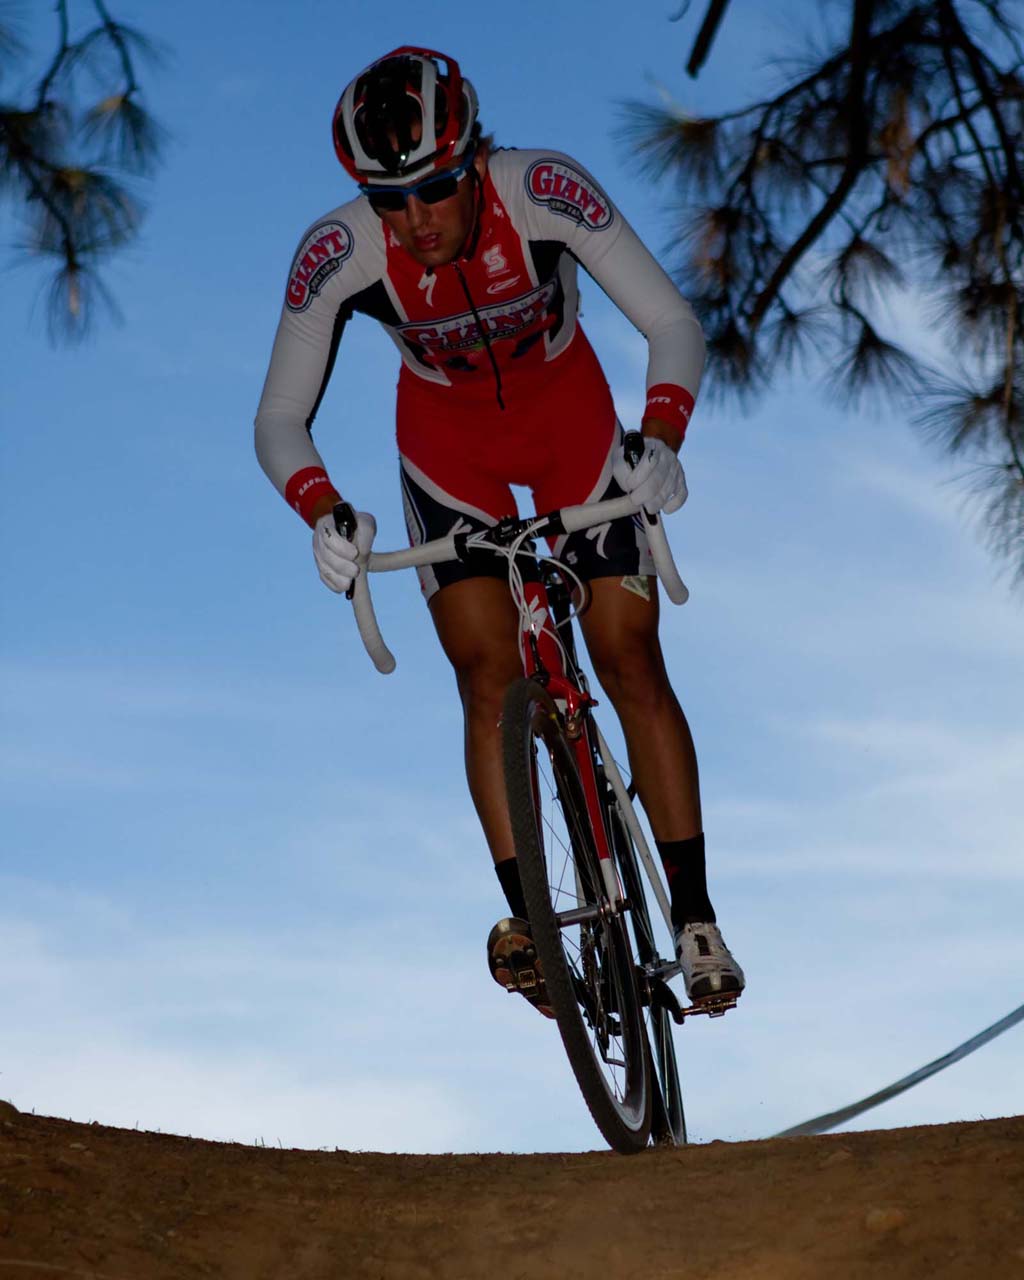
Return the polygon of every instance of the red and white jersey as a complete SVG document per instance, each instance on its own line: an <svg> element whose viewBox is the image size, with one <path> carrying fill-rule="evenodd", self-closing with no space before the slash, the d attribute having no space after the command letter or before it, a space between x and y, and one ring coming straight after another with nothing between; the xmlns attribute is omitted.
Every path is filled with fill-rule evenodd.
<svg viewBox="0 0 1024 1280"><path fill-rule="evenodd" d="M520 408L531 401L577 334L578 262L648 339L647 416L660 418L685 431L702 372L705 344L692 308L590 174L571 158L555 151L497 150L491 156L482 189L479 230L471 256L427 270L404 251L362 195L321 218L303 236L289 273L286 296L256 422L256 446L260 463L279 491L303 514L324 465L308 434L333 366L341 331L355 312L380 321L398 348L407 371L444 399Z"/></svg>

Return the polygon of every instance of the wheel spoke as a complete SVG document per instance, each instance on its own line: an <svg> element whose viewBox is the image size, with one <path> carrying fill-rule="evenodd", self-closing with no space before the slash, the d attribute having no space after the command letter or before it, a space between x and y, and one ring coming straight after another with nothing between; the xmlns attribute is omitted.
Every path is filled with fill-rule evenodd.
<svg viewBox="0 0 1024 1280"><path fill-rule="evenodd" d="M557 783L545 768L539 770L546 797L543 821L549 871L549 889L556 911L567 910L565 898L574 905L583 905L587 900L576 886L583 877L573 849L584 847L589 833L581 830L578 814L571 832L559 797ZM586 963L582 947L574 941L568 929L563 934L563 948L568 966L577 986L590 990L596 999L583 1007L593 1052L607 1069L612 1092L620 1102L626 1094L622 1074L629 1065L621 1035L611 1030L610 1019L615 1016L606 1008L602 989L607 980L602 976L600 956L591 961L595 971L593 983L588 982L585 975ZM589 888L592 900L596 895L591 882L583 888ZM571 879L574 888L569 889L565 882ZM616 995L621 1002L621 992Z"/></svg>

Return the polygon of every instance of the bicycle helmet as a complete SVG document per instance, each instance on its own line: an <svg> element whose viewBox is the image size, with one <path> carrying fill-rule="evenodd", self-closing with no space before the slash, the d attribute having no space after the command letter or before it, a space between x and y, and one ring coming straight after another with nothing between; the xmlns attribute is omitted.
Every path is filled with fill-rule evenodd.
<svg viewBox="0 0 1024 1280"><path fill-rule="evenodd" d="M363 70L344 90L334 112L332 131L336 155L348 174L360 183L410 183L450 165L461 157L479 132L477 96L471 83L462 77L457 63L445 54L405 45L382 57Z"/></svg>

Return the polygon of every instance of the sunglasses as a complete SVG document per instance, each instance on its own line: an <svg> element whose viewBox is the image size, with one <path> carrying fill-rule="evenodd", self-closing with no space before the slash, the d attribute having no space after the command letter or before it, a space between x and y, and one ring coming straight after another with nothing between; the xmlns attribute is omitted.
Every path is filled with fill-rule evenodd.
<svg viewBox="0 0 1024 1280"><path fill-rule="evenodd" d="M424 204L432 205L455 196L459 184L469 171L473 161L473 155L469 154L458 167L426 178L411 186L397 187L385 187L367 184L359 186L362 194L366 196L372 208L378 213L404 211L409 198L414 196Z"/></svg>

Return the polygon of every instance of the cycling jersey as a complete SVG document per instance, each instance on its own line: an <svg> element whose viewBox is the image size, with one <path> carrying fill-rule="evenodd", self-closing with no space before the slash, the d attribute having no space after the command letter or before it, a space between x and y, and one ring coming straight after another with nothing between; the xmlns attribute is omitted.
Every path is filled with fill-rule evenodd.
<svg viewBox="0 0 1024 1280"><path fill-rule="evenodd" d="M548 366L545 384L533 401L520 405L517 398L497 414L466 396L456 400L402 371L398 393L398 433L404 513L412 546L460 532L476 532L518 513L511 485L529 487L538 513L621 495L613 476L613 462L621 448L621 432L608 386L586 336L580 330L565 355ZM629 578L654 572L644 525L640 520L625 519L548 540L554 555L584 581L607 576ZM507 577L506 561L483 552L472 558L417 569L423 594L429 600L438 589L464 579L482 576Z"/></svg>
<svg viewBox="0 0 1024 1280"><path fill-rule="evenodd" d="M591 175L572 158L554 151L498 150L491 154L481 189L479 222L470 254L450 264L427 270L405 251L361 195L324 216L304 234L290 270L283 309L256 421L256 449L261 464L274 485L307 521L319 497L332 488L310 432L346 322L357 312L381 322L401 353L399 440L403 453L421 473L432 474L435 460L451 445L442 426L450 418L475 424L478 454L491 441L498 453L514 452L516 441L507 434L544 396L585 340L577 324L579 262L649 341L646 417L662 419L684 434L700 380L705 346L694 312ZM567 450L592 428L563 395ZM598 424L593 466L602 467L614 423L613 411ZM413 423L403 405L422 412ZM432 435L427 426L431 419L440 425Z"/></svg>

